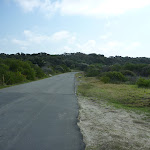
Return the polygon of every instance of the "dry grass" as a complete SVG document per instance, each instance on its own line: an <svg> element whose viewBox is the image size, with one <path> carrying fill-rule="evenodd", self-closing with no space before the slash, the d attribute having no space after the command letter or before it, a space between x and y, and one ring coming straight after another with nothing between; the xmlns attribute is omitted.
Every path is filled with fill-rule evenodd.
<svg viewBox="0 0 150 150"><path fill-rule="evenodd" d="M79 119L78 125L83 135L83 139L86 145L86 150L150 150L150 141L149 143L150 135L150 89L145 89L139 88L135 85L117 84L106 84L102 83L99 79L93 78L87 78L82 75L84 74L78 74L78 86L77 90L78 96L78 102L80 107L78 119Z"/></svg>
<svg viewBox="0 0 150 150"><path fill-rule="evenodd" d="M78 94L80 94L83 96L89 97L93 97L98 100L104 100L116 106L117 107L122 107L126 108L139 109L148 112L150 112L150 89L139 88L135 85L119 84L105 84L98 79L94 78L84 77L83 74L81 79L79 79L80 83L80 84L78 87Z"/></svg>

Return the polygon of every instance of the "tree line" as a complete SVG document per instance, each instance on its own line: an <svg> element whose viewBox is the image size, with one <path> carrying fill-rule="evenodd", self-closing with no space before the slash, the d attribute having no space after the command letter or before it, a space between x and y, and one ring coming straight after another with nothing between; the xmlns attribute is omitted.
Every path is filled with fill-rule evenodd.
<svg viewBox="0 0 150 150"><path fill-rule="evenodd" d="M3 83L8 84L19 83L20 81L29 80L33 80L36 78L41 78L47 75L52 74L68 72L72 70L79 70L84 71L87 76L96 76L103 77L102 80L106 82L115 82L115 81L117 77L113 77L115 76L126 77L123 79L119 79L123 82L125 82L129 81L133 83L136 82L137 78L141 76L141 77L148 78L150 74L150 58L142 57L133 58L131 57L125 57L117 56L105 57L104 55L92 53L93 54L86 54L78 52L76 53L66 53L59 55L52 55L45 53L23 54L25 53L9 54L1 53L0 56L0 80L1 84ZM9 77L12 76L12 79ZM4 74L4 70L6 71Z"/></svg>
<svg viewBox="0 0 150 150"><path fill-rule="evenodd" d="M41 68L35 65L34 65L29 61L23 61L12 58L7 58L5 59L0 59L0 84L3 85L9 85L24 82L30 80L30 81L39 78L45 77L45 75Z"/></svg>

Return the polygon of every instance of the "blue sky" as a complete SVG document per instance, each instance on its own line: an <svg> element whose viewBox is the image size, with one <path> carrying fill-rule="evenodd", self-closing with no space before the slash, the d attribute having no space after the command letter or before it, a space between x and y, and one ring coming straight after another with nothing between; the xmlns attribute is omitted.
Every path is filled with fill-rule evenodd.
<svg viewBox="0 0 150 150"><path fill-rule="evenodd" d="M150 0L0 0L0 53L15 53L19 52L30 53L46 52L50 54L58 54L74 52L92 53L103 54L106 56L114 56L119 55L119 56L142 57L150 57Z"/></svg>

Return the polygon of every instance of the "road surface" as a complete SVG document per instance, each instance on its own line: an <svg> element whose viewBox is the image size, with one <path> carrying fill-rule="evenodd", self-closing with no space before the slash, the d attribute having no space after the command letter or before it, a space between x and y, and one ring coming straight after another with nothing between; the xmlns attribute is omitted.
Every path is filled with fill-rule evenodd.
<svg viewBox="0 0 150 150"><path fill-rule="evenodd" d="M84 150L84 144L82 140L82 136L77 125L78 107L77 100L75 94L74 77L75 73L66 73L49 78L38 81L6 88L0 90L0 150Z"/></svg>

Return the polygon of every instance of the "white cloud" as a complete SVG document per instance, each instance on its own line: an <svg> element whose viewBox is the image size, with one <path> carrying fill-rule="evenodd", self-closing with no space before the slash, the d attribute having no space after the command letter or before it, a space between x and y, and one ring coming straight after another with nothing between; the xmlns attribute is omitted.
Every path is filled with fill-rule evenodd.
<svg viewBox="0 0 150 150"><path fill-rule="evenodd" d="M137 48L141 46L141 43L139 42L133 42L125 48L127 49L126 50L130 51L131 50L135 50L133 49Z"/></svg>
<svg viewBox="0 0 150 150"><path fill-rule="evenodd" d="M117 15L122 14L133 9L143 8L144 7L150 5L150 0L58 0L54 1L50 0L13 0L21 6L25 12L26 10L27 12L32 11L37 8L47 16L52 16L50 15L56 12L60 12L63 15L74 15L93 16L100 16L104 17L113 16Z"/></svg>
<svg viewBox="0 0 150 150"><path fill-rule="evenodd" d="M115 41L101 42L102 43L97 42L94 40L88 40L87 42L83 43L76 43L76 45L74 45L74 50L75 49L77 53L79 51L87 54L91 53L104 54L106 56L114 56L118 55L123 56L129 56L129 54L133 54L131 53L135 51L140 45L141 47L141 43L137 42L132 42L128 43L119 41ZM73 50L73 49L71 50L72 52Z"/></svg>
<svg viewBox="0 0 150 150"><path fill-rule="evenodd" d="M29 44L25 41L15 39L12 40L13 43L18 45L27 46Z"/></svg>
<svg viewBox="0 0 150 150"><path fill-rule="evenodd" d="M54 33L51 37L53 41L58 41L62 40L67 39L71 36L69 32L67 31L62 31Z"/></svg>
<svg viewBox="0 0 150 150"><path fill-rule="evenodd" d="M111 41L107 43L108 47L110 48L114 48L118 47L123 46L123 43L118 41Z"/></svg>
<svg viewBox="0 0 150 150"><path fill-rule="evenodd" d="M77 15L94 16L109 16L121 14L126 12L132 9L140 8L144 7L148 5L150 5L150 1L148 0L112 0L62 0L61 6L61 10L62 14L73 15Z"/></svg>
<svg viewBox="0 0 150 150"><path fill-rule="evenodd" d="M59 7L59 1L51 2L51 0L12 0L15 2L25 11L23 12L30 12L36 10L34 9L39 9L39 11L45 14L45 16L49 17L57 11Z"/></svg>
<svg viewBox="0 0 150 150"><path fill-rule="evenodd" d="M42 1L40 7L41 12L42 12L48 17L49 17L53 14L60 8L60 4L59 1L51 2L51 0L45 0L42 4Z"/></svg>
<svg viewBox="0 0 150 150"><path fill-rule="evenodd" d="M86 54L96 52L98 49L97 44L95 40L88 40L87 42L79 44L79 43L76 44L76 48L79 52L80 51L84 53L88 53Z"/></svg>
<svg viewBox="0 0 150 150"><path fill-rule="evenodd" d="M13 43L21 46L28 46L34 44L41 44L43 42L47 42L51 40L51 37L46 35L41 35L33 32L29 30L24 30L23 34L24 38L24 40L19 40L15 38L13 39L12 40Z"/></svg>
<svg viewBox="0 0 150 150"><path fill-rule="evenodd" d="M11 43L18 47L19 49L25 52L29 49L32 51L37 48L37 51L45 51L45 52L49 49L53 48L55 50L55 54L56 53L68 52L66 53L75 52L81 52L89 54L90 53L94 53L103 54L107 56L111 56L118 55L123 56L128 55L136 50L141 47L141 43L137 41L127 42L120 41L114 40L110 40L109 37L113 34L111 33L107 33L100 38L105 39L104 41L97 38L97 40L91 39L93 40L88 40L84 42L74 33L64 30L48 35L49 34L40 34L36 32L34 32L30 30L24 30L22 40L15 38L11 39ZM6 43L9 43L10 39L6 40L9 41Z"/></svg>
<svg viewBox="0 0 150 150"><path fill-rule="evenodd" d="M99 48L103 55L104 54L106 56L113 56L117 55L122 56L130 56L132 53L132 56L134 52L135 54L135 50L139 49L141 45L141 43L139 42L129 42L131 43L116 41L109 41L109 42L101 44L102 45L96 46L99 47Z"/></svg>
<svg viewBox="0 0 150 150"><path fill-rule="evenodd" d="M50 35L46 35L33 32L29 30L24 30L23 32L24 40L22 40L14 38L10 41L12 41L12 43L25 47L23 46L30 46L34 44L38 44L39 45L47 43L51 43L55 44L57 42L62 42L62 41L67 44L72 44L74 43L76 39L75 35L71 33L68 31L64 30L57 32L54 33Z"/></svg>
<svg viewBox="0 0 150 150"><path fill-rule="evenodd" d="M100 36L100 39L105 40L111 37L112 35L112 33L110 32L108 33L107 33L103 35Z"/></svg>
<svg viewBox="0 0 150 150"><path fill-rule="evenodd" d="M95 46L98 48L99 52L99 53L103 54L107 56L114 55L121 55L119 53L123 51L124 51L124 50L126 46L126 44L122 42L118 41L110 41L106 42L102 42L101 44Z"/></svg>
<svg viewBox="0 0 150 150"><path fill-rule="evenodd" d="M65 53L71 53L72 50L73 49L67 46L63 46L65 47L63 49Z"/></svg>
<svg viewBox="0 0 150 150"><path fill-rule="evenodd" d="M69 38L68 39L68 43L70 44L74 44L76 40L76 36L74 35L73 35Z"/></svg>
<svg viewBox="0 0 150 150"><path fill-rule="evenodd" d="M110 27L111 26L111 22L109 20L105 25L105 27Z"/></svg>
<svg viewBox="0 0 150 150"><path fill-rule="evenodd" d="M51 39L51 37L50 36L37 34L29 30L24 30L24 34L27 40L27 41L32 42L37 44L41 44L41 42L48 41L52 40Z"/></svg>
<svg viewBox="0 0 150 150"><path fill-rule="evenodd" d="M39 0L13 0L18 4L19 4L21 8L23 8L24 11L27 12L33 11L34 9L39 7L41 5L41 1Z"/></svg>

